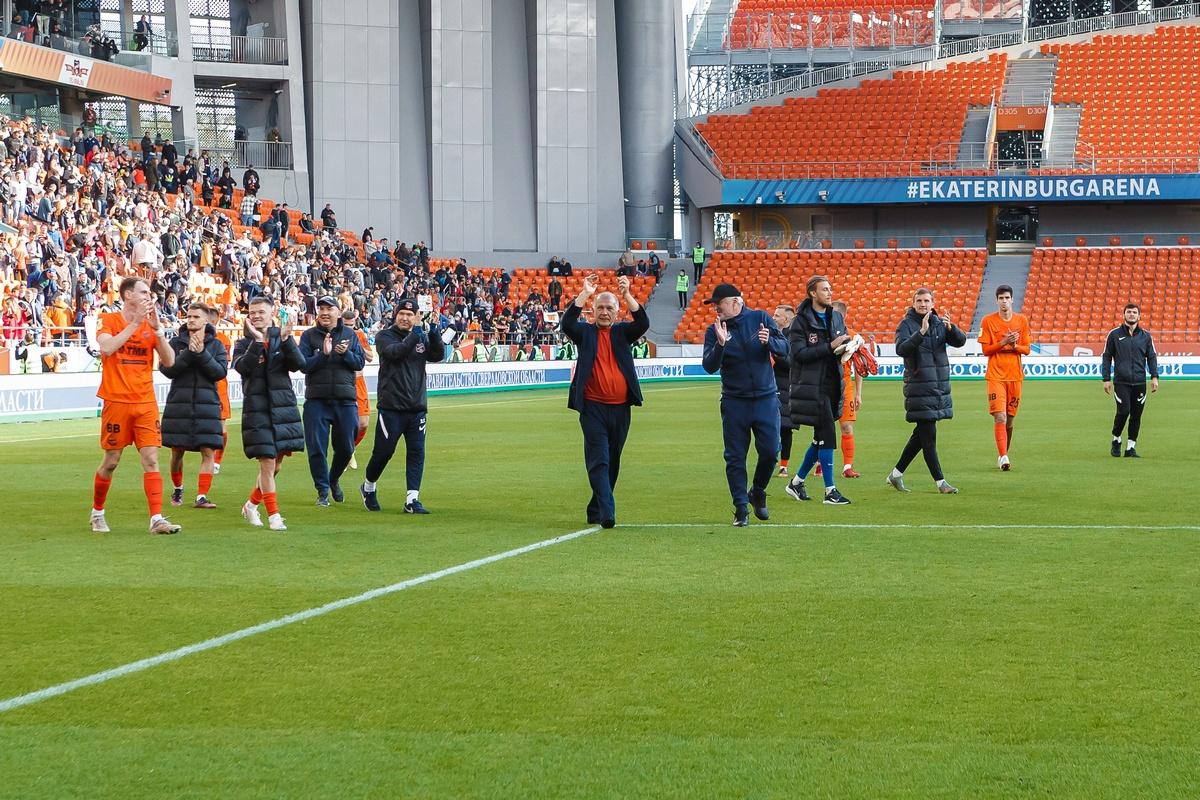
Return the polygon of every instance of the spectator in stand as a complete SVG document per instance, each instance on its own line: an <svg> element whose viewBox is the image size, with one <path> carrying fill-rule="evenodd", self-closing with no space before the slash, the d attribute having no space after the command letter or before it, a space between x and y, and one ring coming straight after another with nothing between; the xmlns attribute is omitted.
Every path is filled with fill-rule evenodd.
<svg viewBox="0 0 1200 800"><path fill-rule="evenodd" d="M144 132L140 142L141 159L143 162L151 160L155 154L153 143L148 132Z"/></svg>
<svg viewBox="0 0 1200 800"><path fill-rule="evenodd" d="M562 284L558 281L557 277L553 277L548 286L548 291L549 303L552 310L558 311L564 290Z"/></svg>
<svg viewBox="0 0 1200 800"><path fill-rule="evenodd" d="M331 204L326 204L320 215L323 226L327 229L335 229L338 227L336 218L336 214L332 208Z"/></svg>
<svg viewBox="0 0 1200 800"><path fill-rule="evenodd" d="M134 40L135 50L140 52L146 50L150 45L150 41L152 34L152 28L148 16L143 14L135 25Z"/></svg>
<svg viewBox="0 0 1200 800"><path fill-rule="evenodd" d="M240 206L241 225L246 226L253 226L255 222L256 209L258 201L256 195L252 193L247 189Z"/></svg>
<svg viewBox="0 0 1200 800"><path fill-rule="evenodd" d="M556 256L552 256L547 265L548 273L551 276L558 276L562 275L562 268L560 259Z"/></svg>
<svg viewBox="0 0 1200 800"><path fill-rule="evenodd" d="M259 174L255 169L253 164L250 164L243 174L242 183L243 189L248 193L257 195L260 188L260 179Z"/></svg>

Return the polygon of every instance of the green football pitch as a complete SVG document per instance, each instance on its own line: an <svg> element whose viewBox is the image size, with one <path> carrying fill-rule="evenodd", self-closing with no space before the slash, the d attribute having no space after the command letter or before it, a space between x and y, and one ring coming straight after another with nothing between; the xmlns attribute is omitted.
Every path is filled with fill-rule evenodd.
<svg viewBox="0 0 1200 800"><path fill-rule="evenodd" d="M999 472L981 383L955 383L957 418L939 426L941 461L960 495L938 496L919 459L908 471L910 494L898 495L883 482L907 435L897 383L868 383L858 428L857 480L840 480L850 507L792 502L773 479L770 523L734 529L724 475L715 383L647 385L645 407L636 410L618 489L618 528L599 532L585 525L586 484L578 424L559 390L436 398L431 406L424 500L432 516L404 516L402 453L379 484L383 514L367 514L355 490L362 470L346 475L347 503L318 510L303 459L292 459L280 477L285 534L249 528L238 515L254 474L232 435L231 452L213 488L218 510L168 509L185 530L175 537L149 537L136 456L127 452L109 498L110 535L88 533L91 477L99 459L95 420L0 426L6 520L0 534L0 798L835 797L1200 797L1200 532L1195 493L1200 471L1200 383L1167 382L1148 404L1136 460L1108 456L1112 404L1096 382L1027 382L1008 473ZM197 460L188 457L187 495L194 497Z"/></svg>

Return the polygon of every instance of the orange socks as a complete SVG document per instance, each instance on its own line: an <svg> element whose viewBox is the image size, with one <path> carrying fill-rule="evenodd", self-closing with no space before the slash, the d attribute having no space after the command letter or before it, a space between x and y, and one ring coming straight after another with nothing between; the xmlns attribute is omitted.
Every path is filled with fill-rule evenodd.
<svg viewBox="0 0 1200 800"><path fill-rule="evenodd" d="M250 504L256 506L263 503L264 495L257 485L256 485L249 498Z"/></svg>
<svg viewBox="0 0 1200 800"><path fill-rule="evenodd" d="M148 504L149 512L152 517L161 515L163 498L163 482L161 473L157 472L147 472L143 474L144 489Z"/></svg>
<svg viewBox="0 0 1200 800"><path fill-rule="evenodd" d="M1006 436L1007 446L1010 448L1013 435L1013 427L1011 419L1005 424L1007 425L1006 430L1007 438Z"/></svg>
<svg viewBox="0 0 1200 800"><path fill-rule="evenodd" d="M1008 448L1008 431L1004 422L996 422L994 425L994 435L999 455L1006 456Z"/></svg>
<svg viewBox="0 0 1200 800"><path fill-rule="evenodd" d="M174 471L170 473L172 481L173 488L182 488L183 484L183 471L174 472Z"/></svg>
<svg viewBox="0 0 1200 800"><path fill-rule="evenodd" d="M268 514L273 515L279 513L279 508L277 500L277 495L274 491L269 493L263 493L262 498L265 503Z"/></svg>
<svg viewBox="0 0 1200 800"><path fill-rule="evenodd" d="M853 434L843 434L841 437L841 447L843 454L843 461L844 465L850 465L854 462L855 447L855 443Z"/></svg>
<svg viewBox="0 0 1200 800"><path fill-rule="evenodd" d="M198 490L199 495L203 496L207 496L211 488L213 477L212 473L203 473L199 473Z"/></svg>
<svg viewBox="0 0 1200 800"><path fill-rule="evenodd" d="M93 509L97 511L103 511L104 509L107 495L111 486L111 479L102 478L98 472L94 478L93 503Z"/></svg>
<svg viewBox="0 0 1200 800"><path fill-rule="evenodd" d="M785 468L785 470L788 466L788 459L781 459L780 462L780 467Z"/></svg>
<svg viewBox="0 0 1200 800"><path fill-rule="evenodd" d="M222 464L223 454L228 442L228 434L223 432L223 443L221 449L217 450L215 454L215 464Z"/></svg>

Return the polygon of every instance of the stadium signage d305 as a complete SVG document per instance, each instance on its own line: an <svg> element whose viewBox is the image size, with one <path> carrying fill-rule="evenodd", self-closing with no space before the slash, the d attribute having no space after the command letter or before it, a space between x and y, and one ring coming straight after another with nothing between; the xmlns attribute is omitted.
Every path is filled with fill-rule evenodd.
<svg viewBox="0 0 1200 800"><path fill-rule="evenodd" d="M725 205L840 205L960 203L1006 201L1065 202L1069 203L1174 200L1200 200L1200 174L1183 175L1130 175L1046 176L924 177L872 179L772 180L725 180L722 186L722 200Z"/></svg>

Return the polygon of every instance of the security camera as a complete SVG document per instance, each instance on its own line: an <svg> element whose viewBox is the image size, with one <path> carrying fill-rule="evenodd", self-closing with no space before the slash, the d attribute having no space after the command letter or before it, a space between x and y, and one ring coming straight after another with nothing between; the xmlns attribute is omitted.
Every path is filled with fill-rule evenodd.
<svg viewBox="0 0 1200 800"><path fill-rule="evenodd" d="M785 201L785 193L782 191L777 191L775 194L775 199L781 203Z"/></svg>
<svg viewBox="0 0 1200 800"><path fill-rule="evenodd" d="M757 205L761 205L763 201L761 196L760 196L756 198L755 203Z"/></svg>
<svg viewBox="0 0 1200 800"><path fill-rule="evenodd" d="M818 195L819 199L823 202L828 202L828 190L819 190Z"/></svg>

